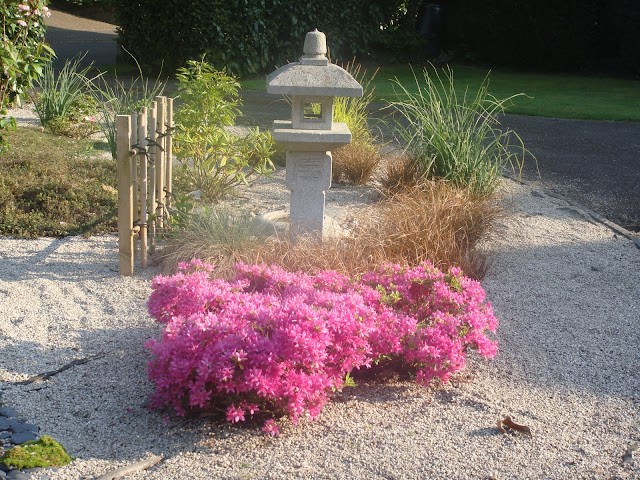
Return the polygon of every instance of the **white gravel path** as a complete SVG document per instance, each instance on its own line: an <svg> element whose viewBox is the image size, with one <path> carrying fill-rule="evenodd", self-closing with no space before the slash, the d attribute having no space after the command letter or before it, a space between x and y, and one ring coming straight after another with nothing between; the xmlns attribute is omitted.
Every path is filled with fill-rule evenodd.
<svg viewBox="0 0 640 480"><path fill-rule="evenodd" d="M408 383L364 384L344 391L325 410L316 422L286 429L281 437L269 440L253 430L233 428L203 419L175 420L144 408L152 386L146 379L144 341L161 330L146 316L145 305L152 270L131 279L117 276L116 236L33 240L0 239L0 371L4 401L62 443L77 461L51 475L52 479L90 478L157 453L166 459L152 469L132 475L131 479L292 478L336 479L485 478L640 478L640 459L623 462L622 456L634 441L640 441L640 252L634 242L589 219L565 202L507 180L505 185L510 212L496 227L495 237L487 245L492 263L484 285L500 319L500 354L492 361L473 360L458 382L435 392ZM103 356L63 372L42 383L21 386L13 383L97 353ZM498 434L494 422L503 414L530 426L533 437Z"/></svg>
<svg viewBox="0 0 640 480"><path fill-rule="evenodd" d="M198 419L167 418L144 407L152 388L147 380L145 340L160 333L160 327L149 319L145 307L154 270L150 269L130 279L118 275L116 236L27 240L0 238L0 375L2 400L63 444L76 461L50 475L52 479L88 479L155 454L165 457L156 467L127 477L133 479L548 479L640 479L640 450L626 463L622 456L640 437L640 251L632 240L592 220L589 214L533 187L504 181L509 213L496 225L494 238L486 243L492 265L483 283L501 323L498 332L500 351L495 360L472 359L465 373L443 390L428 390L409 383L366 384L346 390L328 405L316 422L287 428L279 438L264 438L259 432ZM496 420L506 414L531 428L533 436L499 434L495 428ZM95 354L98 358L73 367L41 383L22 385L15 383Z"/></svg>

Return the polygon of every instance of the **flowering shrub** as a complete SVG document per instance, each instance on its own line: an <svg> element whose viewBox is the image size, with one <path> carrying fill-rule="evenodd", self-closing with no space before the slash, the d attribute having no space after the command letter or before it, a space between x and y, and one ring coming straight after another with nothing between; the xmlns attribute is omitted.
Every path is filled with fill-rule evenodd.
<svg viewBox="0 0 640 480"><path fill-rule="evenodd" d="M416 381L426 385L435 377L446 383L451 374L464 368L466 350L475 347L482 356L493 357L497 351L497 344L486 336L487 331L494 332L498 324L489 302L485 302L485 293L479 282L464 276L459 268L454 267L446 274L426 262L416 267L401 267L397 265L387 265L362 277L362 283L375 288L380 294L380 302L393 310L393 320L377 322L375 334L371 339L374 351L384 355L396 355L407 365L417 371Z"/></svg>
<svg viewBox="0 0 640 480"><path fill-rule="evenodd" d="M268 418L262 430L265 434L278 435L278 427L272 417L285 414L295 423L302 417L316 418L334 390L340 390L349 372L384 359L396 359L417 372L417 381L424 384L437 377L446 382L450 375L464 367L466 351L472 346L487 358L496 354L496 346L485 334L496 329L497 322L479 284L463 276L458 268L444 274L428 263L412 268L389 265L365 275L359 282L329 271L313 275L288 272L276 266L237 264L235 277L229 281L212 278L213 267L196 260L181 265L177 275L156 277L148 304L150 313L157 321L166 324L161 340L150 340L147 345L153 355L148 372L156 387L151 403L157 408L171 407L181 415L194 408L223 408L229 422L240 422L259 414Z"/></svg>
<svg viewBox="0 0 640 480"><path fill-rule="evenodd" d="M0 32L0 148L4 147L2 131L16 125L14 119L5 116L7 107L30 87L35 79L41 74L43 66L53 56L53 51L44 41L45 28L44 19L50 15L46 0L3 0L0 4L0 21L2 25Z"/></svg>

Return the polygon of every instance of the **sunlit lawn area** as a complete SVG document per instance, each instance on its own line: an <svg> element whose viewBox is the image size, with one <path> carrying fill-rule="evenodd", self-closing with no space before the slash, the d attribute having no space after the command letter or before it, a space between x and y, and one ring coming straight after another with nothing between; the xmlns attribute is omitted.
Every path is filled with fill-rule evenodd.
<svg viewBox="0 0 640 480"><path fill-rule="evenodd" d="M523 92L527 97L522 96L515 99L508 109L508 113L564 118L608 120L640 121L640 80L635 80L604 77L560 74L524 73L504 70L492 70L490 74L490 92L498 98L505 98ZM416 89L414 74L410 65L395 65L381 68L372 83L375 87L374 100L381 101L398 99L397 87L392 80L396 78L410 91ZM488 73L488 69L463 65L453 65L453 73L458 92L462 96L467 88L471 96ZM265 90L265 78L254 78L241 81L243 88L250 90ZM421 67L416 67L417 77L422 78Z"/></svg>

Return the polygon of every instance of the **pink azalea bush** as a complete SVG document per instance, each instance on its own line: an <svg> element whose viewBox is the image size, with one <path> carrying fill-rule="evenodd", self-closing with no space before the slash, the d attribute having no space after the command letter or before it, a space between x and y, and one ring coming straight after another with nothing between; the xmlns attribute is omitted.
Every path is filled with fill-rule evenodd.
<svg viewBox="0 0 640 480"><path fill-rule="evenodd" d="M150 340L147 345L153 356L149 364L149 375L156 388L151 404L157 408L172 407L180 416L193 409L222 408L229 422L242 422L258 414L268 417L262 432L277 436L279 429L273 418L285 414L295 423L302 417L313 419L318 415L334 391L342 388L346 374L384 359L398 360L416 373L417 382L427 385L434 377L446 382L452 373L464 368L466 352L472 347L485 357L495 356L496 344L486 336L497 328L497 321L479 283L465 277L455 268L445 274L427 263L412 268L388 265L355 281L329 270L315 275L288 272L277 266L237 264L235 277L228 281L212 277L213 267L197 260L180 265L179 272L172 276L155 278L148 305L150 313L157 321L166 324L161 340Z"/></svg>

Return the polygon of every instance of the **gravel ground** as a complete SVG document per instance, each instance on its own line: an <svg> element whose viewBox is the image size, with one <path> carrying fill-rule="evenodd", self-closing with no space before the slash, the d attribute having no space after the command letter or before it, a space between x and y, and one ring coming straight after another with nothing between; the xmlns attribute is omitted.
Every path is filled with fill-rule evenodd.
<svg viewBox="0 0 640 480"><path fill-rule="evenodd" d="M165 459L151 469L130 475L129 479L270 479L293 478L334 479L492 479L640 478L640 454L623 457L640 439L640 307L640 252L634 241L594 220L587 212L535 188L506 180L503 187L508 213L496 225L494 237L485 243L492 264L483 283L501 323L497 334L501 350L493 361L472 358L466 371L445 388L434 390L393 379L384 384L362 382L338 395L314 423L286 427L279 438L265 438L256 430L216 423L206 418L175 419L145 408L152 386L147 380L145 340L161 333L145 311L153 268L127 279L117 275L117 240L115 236L27 240L0 239L0 374L3 401L64 445L76 460L70 465L50 474L51 479L88 479L156 454ZM530 427L532 435L498 433L495 420L506 415ZM60 368L77 359L90 359L39 383L17 384L35 375ZM273 195L276 207L282 196Z"/></svg>

